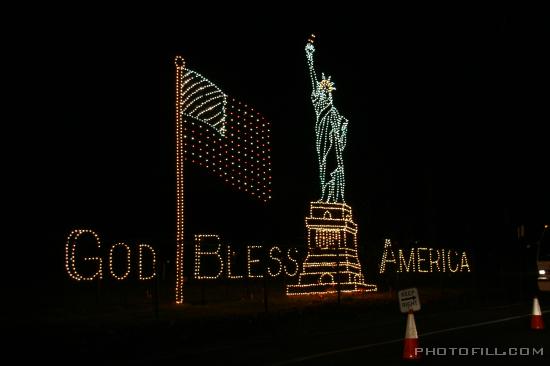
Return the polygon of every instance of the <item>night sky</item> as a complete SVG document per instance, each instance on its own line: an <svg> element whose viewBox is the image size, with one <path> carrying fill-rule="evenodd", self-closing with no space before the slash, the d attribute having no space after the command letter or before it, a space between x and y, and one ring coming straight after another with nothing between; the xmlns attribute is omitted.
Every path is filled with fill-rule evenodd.
<svg viewBox="0 0 550 366"><path fill-rule="evenodd" d="M174 56L183 55L189 68L207 76L226 93L257 108L273 125L273 200L268 205L252 200L242 192L234 191L197 166L186 165L187 235L212 231L240 246L257 242L304 246L304 220L310 202L319 197L312 110L304 47L310 32L317 35L316 69L331 75L336 87L334 104L350 122L346 151L346 197L358 222L360 246L377 258L385 236L407 243L416 240L436 247L457 246L491 251L512 241L516 223L535 225L550 221L550 200L547 180L550 62L548 51L549 21L535 14L517 14L511 11L469 12L378 11L341 13L321 12L320 16L304 18L285 10L253 10L237 15L223 12L206 20L198 10L162 15L142 9L139 14L80 10L65 18L51 9L47 16L36 14L18 27L22 33L9 42L16 48L9 58L13 65L14 92L23 102L15 116L21 140L9 157L19 179L15 183L19 198L13 212L18 221L26 224L26 240L20 236L14 247L24 253L30 245L41 278L64 278L63 255L65 238L73 228L92 228L109 244L117 241L148 242L170 257L175 249L175 82Z"/></svg>

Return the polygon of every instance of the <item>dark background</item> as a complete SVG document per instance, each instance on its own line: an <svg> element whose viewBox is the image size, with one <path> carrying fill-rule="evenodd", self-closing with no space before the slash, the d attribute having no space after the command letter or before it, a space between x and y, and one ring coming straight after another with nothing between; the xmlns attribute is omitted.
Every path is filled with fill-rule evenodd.
<svg viewBox="0 0 550 366"><path fill-rule="evenodd" d="M63 261L65 238L75 228L93 228L107 245L118 241L147 242L159 250L164 258L175 258L175 113L174 56L182 55L190 68L208 77L228 94L254 106L273 123L273 200L266 205L230 189L200 168L186 164L186 236L203 232L218 233L238 247L254 243L305 246L304 218L310 201L319 197L314 146L314 118L303 47L310 33L317 33L316 66L335 80L335 106L350 120L346 160L346 200L353 208L368 279L374 279L384 239L389 236L405 247L414 241L435 247L459 247L474 250L478 272L511 267L521 248L515 239L516 225L525 224L534 237L541 225L550 221L550 202L547 178L548 150L549 21L535 9L520 12L515 9L331 9L301 16L292 7L206 10L184 7L151 12L148 8L40 9L12 14L18 20L10 26L6 43L14 49L5 56L10 66L5 69L15 110L10 118L16 134L6 134L8 175L9 231L15 233L9 244L8 283L15 284L16 278L32 279L30 287L47 288L67 279Z"/></svg>

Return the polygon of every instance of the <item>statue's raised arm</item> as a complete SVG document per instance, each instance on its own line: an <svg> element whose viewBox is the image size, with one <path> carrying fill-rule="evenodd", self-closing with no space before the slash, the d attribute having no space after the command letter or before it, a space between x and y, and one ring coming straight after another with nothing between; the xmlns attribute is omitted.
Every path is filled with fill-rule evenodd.
<svg viewBox="0 0 550 366"><path fill-rule="evenodd" d="M311 35L306 44L305 49L308 66L310 79L312 84L312 89L313 93L316 93L318 89L318 82L314 66L313 55L315 51L314 42L315 35Z"/></svg>

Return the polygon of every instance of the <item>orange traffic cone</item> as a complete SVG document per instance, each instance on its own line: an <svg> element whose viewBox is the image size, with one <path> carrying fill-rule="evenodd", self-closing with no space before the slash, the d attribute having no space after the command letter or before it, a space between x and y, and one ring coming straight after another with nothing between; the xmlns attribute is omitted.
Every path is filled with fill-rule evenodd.
<svg viewBox="0 0 550 366"><path fill-rule="evenodd" d="M539 302L537 297L535 297L533 303L533 307L531 321L531 329L540 330L540 329L544 329L544 323L541 312Z"/></svg>
<svg viewBox="0 0 550 366"><path fill-rule="evenodd" d="M414 314L412 310L409 311L407 318L406 330L405 334L403 355L403 359L409 360L413 360L420 359L421 354L416 352L418 347L418 337L414 318Z"/></svg>

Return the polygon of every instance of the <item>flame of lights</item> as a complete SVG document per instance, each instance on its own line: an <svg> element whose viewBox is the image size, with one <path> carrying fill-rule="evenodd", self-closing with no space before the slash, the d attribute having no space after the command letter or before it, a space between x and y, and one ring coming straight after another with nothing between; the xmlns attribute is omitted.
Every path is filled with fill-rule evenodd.
<svg viewBox="0 0 550 366"><path fill-rule="evenodd" d="M189 160L193 163L205 168L236 189L245 192L251 196L265 202L271 200L271 124L257 111L248 105L228 96L212 82L197 72L187 69L183 57L177 56L175 60L176 68L176 156L177 196L176 303L183 303L184 193L184 160Z"/></svg>
<svg viewBox="0 0 550 366"><path fill-rule="evenodd" d="M311 97L316 117L315 128L316 146L319 168L321 194L320 201L327 202L345 202L344 195L345 185L343 151L346 145L346 140L348 120L341 115L333 104L332 90L336 90L330 76L326 78L323 72L320 80L318 80L314 65L313 56L315 50L312 37L305 46L307 62L312 86L312 92Z"/></svg>
<svg viewBox="0 0 550 366"><path fill-rule="evenodd" d="M308 253L304 261L302 270L299 275L297 284L287 286L287 295L325 294L337 292L338 284L342 292L362 291L366 292L378 290L375 285L365 283L357 253L357 225L353 222L351 207L342 203L332 203L312 202L310 208L310 216L306 218Z"/></svg>
<svg viewBox="0 0 550 366"><path fill-rule="evenodd" d="M468 256L466 250L460 254L455 250L440 248L429 248L425 247L411 248L407 255L406 249L397 249L397 260L393 250L390 239L385 239L384 249L379 269L380 274L386 273L387 268L386 264L394 264L396 272L400 273L405 272L417 273L448 272L454 273L459 272L471 272Z"/></svg>

